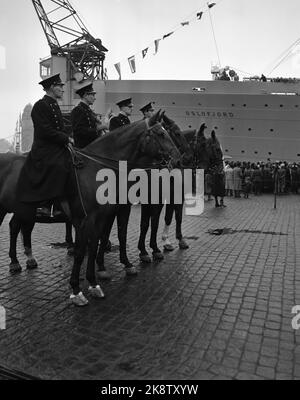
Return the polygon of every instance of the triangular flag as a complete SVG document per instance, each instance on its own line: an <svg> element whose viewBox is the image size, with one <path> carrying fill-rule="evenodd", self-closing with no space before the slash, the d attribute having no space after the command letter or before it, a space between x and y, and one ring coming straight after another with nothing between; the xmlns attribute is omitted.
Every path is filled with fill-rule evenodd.
<svg viewBox="0 0 300 400"><path fill-rule="evenodd" d="M121 80L121 68L120 63L118 63L114 64L114 65L119 75L119 79Z"/></svg>
<svg viewBox="0 0 300 400"><path fill-rule="evenodd" d="M198 14L197 12L197 19L199 19L200 20L203 14L203 12L199 12Z"/></svg>
<svg viewBox="0 0 300 400"><path fill-rule="evenodd" d="M170 36L174 33L174 32L174 31L167 34L164 35L163 38L164 39Z"/></svg>
<svg viewBox="0 0 300 400"><path fill-rule="evenodd" d="M142 50L142 57L144 58L145 57L147 53L149 48L144 48L146 49Z"/></svg>
<svg viewBox="0 0 300 400"><path fill-rule="evenodd" d="M189 25L189 21L185 21L187 22L182 22L181 24L182 26Z"/></svg>
<svg viewBox="0 0 300 400"><path fill-rule="evenodd" d="M155 51L154 55L157 54L158 49L159 45L159 41L162 39L157 39L154 41L155 47Z"/></svg>
<svg viewBox="0 0 300 400"><path fill-rule="evenodd" d="M132 73L135 73L136 71L135 56L132 56L128 58L129 65Z"/></svg>
<svg viewBox="0 0 300 400"><path fill-rule="evenodd" d="M216 3L212 3L208 4L208 7L209 9L216 5Z"/></svg>

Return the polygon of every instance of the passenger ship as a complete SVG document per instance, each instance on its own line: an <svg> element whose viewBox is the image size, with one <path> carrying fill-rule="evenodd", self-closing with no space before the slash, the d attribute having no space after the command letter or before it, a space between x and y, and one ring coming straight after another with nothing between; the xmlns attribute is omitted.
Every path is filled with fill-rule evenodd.
<svg viewBox="0 0 300 400"><path fill-rule="evenodd" d="M169 117L176 121L182 130L199 127L204 121L207 125L206 136L214 129L221 144L225 158L232 158L233 160L266 161L286 160L292 162L300 162L300 82L296 79L268 79L264 81L257 77L237 81L216 80L206 81L179 81L165 80L161 81L133 80L109 80L105 82L105 103L107 108L112 107L114 112L118 112L115 103L121 99L132 97L134 106L132 121L142 117L139 108L151 101L155 102L155 109L164 109Z"/></svg>

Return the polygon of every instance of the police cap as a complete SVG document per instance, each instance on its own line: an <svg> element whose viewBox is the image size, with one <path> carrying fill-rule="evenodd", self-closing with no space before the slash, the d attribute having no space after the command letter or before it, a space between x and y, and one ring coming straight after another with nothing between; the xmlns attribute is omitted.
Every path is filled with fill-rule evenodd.
<svg viewBox="0 0 300 400"><path fill-rule="evenodd" d="M49 88L53 85L59 85L63 86L64 84L61 80L60 75L59 73L45 79L38 83L43 86L44 89L48 89Z"/></svg>
<svg viewBox="0 0 300 400"><path fill-rule="evenodd" d="M152 105L152 102L149 103L141 108L140 111L143 113L145 113L149 111L154 111L154 109Z"/></svg>
<svg viewBox="0 0 300 400"><path fill-rule="evenodd" d="M130 98L122 100L115 104L119 106L119 108L127 106L132 106L132 98Z"/></svg>
<svg viewBox="0 0 300 400"><path fill-rule="evenodd" d="M75 92L77 94L81 97L82 97L86 94L95 94L96 92L94 90L93 85L89 80L88 82L84 82Z"/></svg>

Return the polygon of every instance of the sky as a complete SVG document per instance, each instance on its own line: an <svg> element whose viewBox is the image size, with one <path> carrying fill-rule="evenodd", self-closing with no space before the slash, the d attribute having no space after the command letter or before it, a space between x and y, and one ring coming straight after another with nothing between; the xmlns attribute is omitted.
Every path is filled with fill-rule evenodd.
<svg viewBox="0 0 300 400"><path fill-rule="evenodd" d="M109 79L119 79L114 64L120 61L123 79L173 79L196 80L211 79L210 71L212 63L220 62L222 67L229 66L237 71L240 77L254 75L300 77L300 56L297 49L292 57L270 74L272 68L280 55L300 38L299 24L300 8L300 0L215 0L216 5L210 10L211 20L205 0L69 0L93 36L101 39L104 46L109 50L105 63ZM39 61L50 54L48 44L31 0L0 0L0 138L12 138L18 116L28 102L32 104L44 95L40 86ZM157 54L154 56L154 40L176 29L170 37L160 41ZM136 74L131 73L127 58L136 54ZM141 50L149 46L147 56L142 60ZM196 13L204 11L201 20L196 20ZM179 28L184 21L190 21L190 25ZM49 0L41 0L45 7L49 5Z"/></svg>

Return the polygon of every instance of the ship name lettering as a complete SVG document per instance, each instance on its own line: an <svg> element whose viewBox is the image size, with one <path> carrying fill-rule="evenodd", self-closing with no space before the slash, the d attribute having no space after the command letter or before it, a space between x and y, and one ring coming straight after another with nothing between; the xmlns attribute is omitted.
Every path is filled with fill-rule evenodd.
<svg viewBox="0 0 300 400"><path fill-rule="evenodd" d="M186 113L185 111L186 116L191 116L210 117L217 117L222 118L220 117L229 118L233 118L234 116L235 115L231 112L227 112L203 111L199 112L187 110Z"/></svg>

